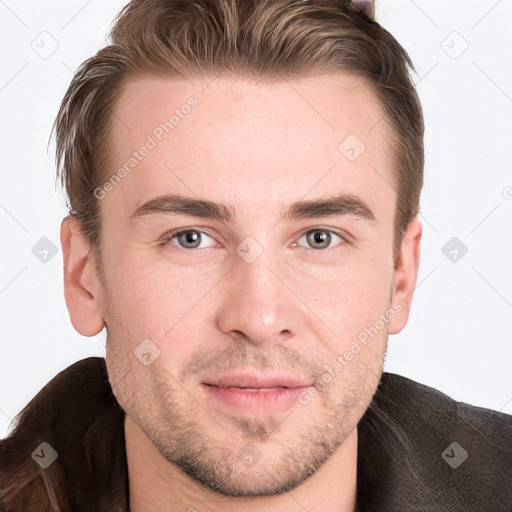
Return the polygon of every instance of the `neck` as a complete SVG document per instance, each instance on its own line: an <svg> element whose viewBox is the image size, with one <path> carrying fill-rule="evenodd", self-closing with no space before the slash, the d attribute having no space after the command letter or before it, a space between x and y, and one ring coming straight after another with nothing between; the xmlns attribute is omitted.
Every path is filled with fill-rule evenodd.
<svg viewBox="0 0 512 512"><path fill-rule="evenodd" d="M288 512L317 512L351 512L355 511L357 462L357 427L353 429L344 441L314 474L297 487L286 493L272 496L250 497L226 497L204 487L185 474L161 454L151 440L140 427L130 416L126 414L125 425L126 451L129 478L130 512L155 512L163 510L204 511L214 512L219 511L229 512L242 510L246 511L257 510Z"/></svg>

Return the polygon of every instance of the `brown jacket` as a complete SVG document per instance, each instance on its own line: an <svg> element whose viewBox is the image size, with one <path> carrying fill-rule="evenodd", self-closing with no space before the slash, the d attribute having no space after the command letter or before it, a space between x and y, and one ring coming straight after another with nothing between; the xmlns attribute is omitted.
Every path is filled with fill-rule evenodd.
<svg viewBox="0 0 512 512"><path fill-rule="evenodd" d="M436 511L470 511L485 512L512 511L512 416L454 401L439 391L394 374L384 373L372 403L358 425L359 439L357 477L358 511ZM0 444L0 510L8 512L74 511L129 511L129 500L124 431L124 413L113 396L103 358L91 357L78 362L61 372L44 387L18 415L15 429Z"/></svg>

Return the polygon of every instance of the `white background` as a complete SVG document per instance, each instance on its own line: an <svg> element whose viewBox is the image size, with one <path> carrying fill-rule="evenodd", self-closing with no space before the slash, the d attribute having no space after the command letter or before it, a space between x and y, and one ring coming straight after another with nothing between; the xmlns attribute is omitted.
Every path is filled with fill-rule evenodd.
<svg viewBox="0 0 512 512"><path fill-rule="evenodd" d="M394 35L410 54L418 71L416 81L426 120L426 155L425 184L421 202L424 231L418 285L408 326L399 335L391 336L386 369L434 387L460 401L512 413L512 66L512 0L379 0L376 19ZM48 0L42 3L25 0L0 0L1 59L0 88L2 167L2 186L0 190L0 220L3 242L0 282L1 331L0 388L0 438L6 435L9 421L52 377L75 361L93 355L104 355L105 333L89 339L76 334L69 321L62 290L62 255L59 242L60 220L66 215L65 204L55 180L53 154L47 151L48 137L60 103L77 66L106 44L105 37L111 21L124 4L125 0ZM59 248L57 254L44 264L31 251L40 238L47 237ZM452 237L458 237L469 251L455 263L449 260L441 250ZM55 49L54 54L41 56L36 53Z"/></svg>

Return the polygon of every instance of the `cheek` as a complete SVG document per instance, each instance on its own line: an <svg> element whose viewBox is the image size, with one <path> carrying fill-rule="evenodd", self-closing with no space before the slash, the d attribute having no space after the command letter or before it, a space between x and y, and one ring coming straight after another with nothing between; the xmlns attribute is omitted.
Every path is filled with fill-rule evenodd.
<svg viewBox="0 0 512 512"><path fill-rule="evenodd" d="M169 329L201 300L213 287L221 274L219 269L212 269L198 265L188 267L171 265L163 262L145 260L138 262L127 263L119 262L109 280L110 295L114 308L128 323L158 330L164 327L161 322Z"/></svg>
<svg viewBox="0 0 512 512"><path fill-rule="evenodd" d="M336 345L346 342L366 328L372 326L389 307L392 273L386 261L367 258L361 255L336 266L325 267L316 269L314 274L297 272L294 278L292 273L288 274L294 283L293 288L298 297L308 306L329 329Z"/></svg>
<svg viewBox="0 0 512 512"><path fill-rule="evenodd" d="M157 358L151 364L150 369L161 367L173 373L184 366L191 351L198 350L204 343L204 337L214 313L209 294L220 277L210 271L189 268L154 264L127 264L123 266L120 261L109 282L110 296L109 310L113 318L109 323L110 345L117 348L119 357L123 359L124 373L128 370L137 372L138 378L142 378L141 372L147 369L136 356L146 352L157 354Z"/></svg>

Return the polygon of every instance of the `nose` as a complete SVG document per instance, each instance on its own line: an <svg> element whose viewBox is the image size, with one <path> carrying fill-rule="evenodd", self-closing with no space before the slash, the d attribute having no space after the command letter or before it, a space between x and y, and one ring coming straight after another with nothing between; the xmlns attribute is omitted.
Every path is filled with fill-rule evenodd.
<svg viewBox="0 0 512 512"><path fill-rule="evenodd" d="M286 275L276 269L276 265L268 263L264 253L250 264L240 258L235 260L234 266L224 279L220 291L221 300L217 312L217 326L219 330L235 338L257 345L268 343L283 342L300 333L304 320L303 304L294 295Z"/></svg>

